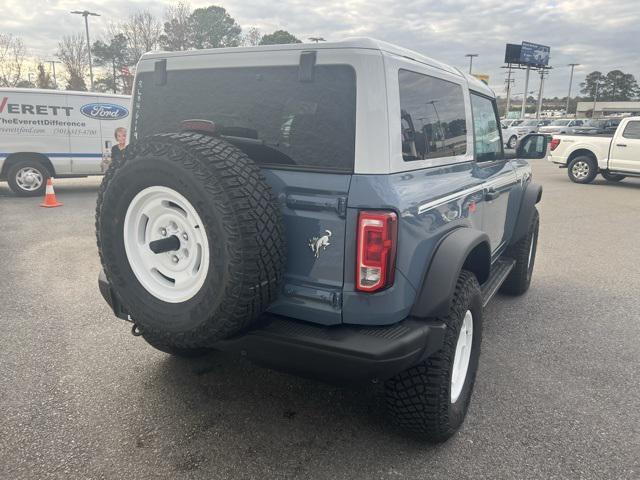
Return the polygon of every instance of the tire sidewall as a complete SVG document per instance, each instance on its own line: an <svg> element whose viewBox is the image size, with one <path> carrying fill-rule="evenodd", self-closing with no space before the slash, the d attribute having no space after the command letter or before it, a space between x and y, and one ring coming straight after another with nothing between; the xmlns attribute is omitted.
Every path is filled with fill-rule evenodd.
<svg viewBox="0 0 640 480"><path fill-rule="evenodd" d="M583 184L587 184L592 182L598 174L598 170L597 163L592 157L584 156L578 156L571 161L568 166L568 175L571 181L575 183ZM573 173L573 169L574 165L579 162L585 162L589 167L589 171L588 175L584 178L580 179L575 177Z"/></svg>
<svg viewBox="0 0 640 480"><path fill-rule="evenodd" d="M455 337L448 374L447 397L449 401L449 422L452 427L457 429L462 423L466 415L470 403L479 362L481 346L482 332L482 318L483 314L482 299L479 290L469 298L465 305L460 305L456 310L456 318L455 325L449 326L447 335L451 335ZM451 403L451 380L453 372L453 365L455 357L455 349L460 334L463 321L467 310L471 311L473 319L473 326L472 347L465 379L462 390L456 402Z"/></svg>
<svg viewBox="0 0 640 480"><path fill-rule="evenodd" d="M18 196L25 197L42 196L45 192L47 180L51 175L45 165L37 161L23 160L17 162L8 169L7 176L7 181L12 191ZM43 179L42 185L38 189L32 191L24 190L17 184L16 176L19 170L26 167L29 167L35 169L42 175Z"/></svg>
<svg viewBox="0 0 640 480"><path fill-rule="evenodd" d="M123 165L115 174L105 192L101 214L102 220L99 235L101 242L106 275L118 295L128 307L131 315L143 330L157 329L167 333L192 331L197 329L224 307L225 292L228 279L228 253L234 250L234 244L230 240L228 232L219 221L220 215L216 207L222 199L212 195L186 173L179 164L159 157L142 157ZM139 192L150 186L164 186L180 192L192 205L202 220L209 245L209 266L204 284L196 294L188 300L180 303L171 303L160 300L147 291L138 280L130 265L124 245L124 220L131 201Z"/></svg>

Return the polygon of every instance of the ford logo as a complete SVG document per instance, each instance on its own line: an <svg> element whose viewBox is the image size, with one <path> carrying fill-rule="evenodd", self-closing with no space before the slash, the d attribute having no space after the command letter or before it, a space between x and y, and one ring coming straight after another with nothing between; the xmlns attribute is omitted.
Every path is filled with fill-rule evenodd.
<svg viewBox="0 0 640 480"><path fill-rule="evenodd" d="M80 112L87 117L102 120L117 120L128 116L129 112L128 109L120 105L105 103L92 103L84 105L80 108Z"/></svg>

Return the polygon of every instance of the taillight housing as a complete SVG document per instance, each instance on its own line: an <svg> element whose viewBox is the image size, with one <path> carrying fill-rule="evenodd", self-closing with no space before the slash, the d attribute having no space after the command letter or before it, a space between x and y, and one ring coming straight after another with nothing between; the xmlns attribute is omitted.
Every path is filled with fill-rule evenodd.
<svg viewBox="0 0 640 480"><path fill-rule="evenodd" d="M360 211L358 219L357 246L356 277L356 290L364 292L375 292L387 288L393 284L395 269L397 242L397 216L395 212L383 211Z"/></svg>
<svg viewBox="0 0 640 480"><path fill-rule="evenodd" d="M550 143L550 150L553 151L557 148L561 141L560 139L556 138L552 138L551 142Z"/></svg>

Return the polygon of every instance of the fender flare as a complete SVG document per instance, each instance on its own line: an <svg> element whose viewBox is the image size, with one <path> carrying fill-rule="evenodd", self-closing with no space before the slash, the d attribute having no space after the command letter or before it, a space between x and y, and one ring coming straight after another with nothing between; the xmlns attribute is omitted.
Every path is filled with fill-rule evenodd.
<svg viewBox="0 0 640 480"><path fill-rule="evenodd" d="M457 280L463 267L467 268L477 275L479 283L486 281L490 274L491 256L489 238L487 234L473 228L463 227L454 230L443 238L438 245L427 270L410 314L414 317L424 319L431 317L441 317L447 315L452 297L455 291Z"/></svg>
<svg viewBox="0 0 640 480"><path fill-rule="evenodd" d="M511 240L510 245L514 244L524 237L528 231L530 226L536 204L540 202L543 190L541 185L531 182L526 186L523 194L518 216Z"/></svg>

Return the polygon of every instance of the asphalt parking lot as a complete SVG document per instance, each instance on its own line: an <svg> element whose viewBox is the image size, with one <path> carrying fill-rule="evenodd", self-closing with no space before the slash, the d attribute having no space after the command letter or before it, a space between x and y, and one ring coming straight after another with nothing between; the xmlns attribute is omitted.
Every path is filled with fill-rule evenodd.
<svg viewBox="0 0 640 480"><path fill-rule="evenodd" d="M80 478L85 479L266 478L435 478L640 479L640 345L640 179L610 185L600 179L592 185L573 185L562 171L543 161L536 161L533 177L544 185L538 258L531 290L522 298L497 297L486 310L481 364L471 409L461 432L443 446L428 446L406 437L385 421L383 405L375 388L345 389L273 372L216 352L195 361L176 359L156 351L129 333L129 326L114 317L98 292L96 281L99 270L93 220L98 178L58 181L55 190L65 207L50 210L37 207L41 200L13 198L5 182L0 185L0 438L0 479Z"/></svg>

